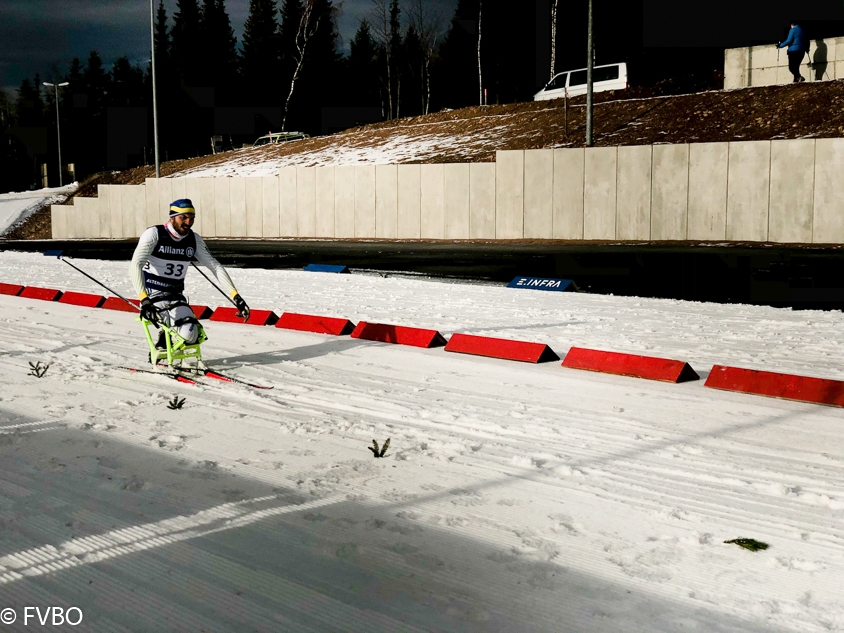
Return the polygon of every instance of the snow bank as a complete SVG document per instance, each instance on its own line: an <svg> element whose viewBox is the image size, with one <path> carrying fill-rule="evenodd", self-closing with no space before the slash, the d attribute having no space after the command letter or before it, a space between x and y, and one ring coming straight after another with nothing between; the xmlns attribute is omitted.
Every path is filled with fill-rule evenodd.
<svg viewBox="0 0 844 633"><path fill-rule="evenodd" d="M64 202L70 194L76 190L78 183L73 183L62 187L48 188L31 191L0 194L0 237L25 220L33 213L46 204L58 204Z"/></svg>

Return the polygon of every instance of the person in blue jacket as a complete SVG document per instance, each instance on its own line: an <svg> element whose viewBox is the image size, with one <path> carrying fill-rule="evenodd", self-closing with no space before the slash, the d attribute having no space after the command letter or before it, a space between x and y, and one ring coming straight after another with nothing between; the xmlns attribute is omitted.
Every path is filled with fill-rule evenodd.
<svg viewBox="0 0 844 633"><path fill-rule="evenodd" d="M787 47L787 52L789 63L789 69L794 77L793 83L804 82L805 78L800 73L800 65L804 56L809 51L809 42L802 27L798 25L796 20L792 20L790 24L791 28L786 40L777 44L778 48L782 48Z"/></svg>

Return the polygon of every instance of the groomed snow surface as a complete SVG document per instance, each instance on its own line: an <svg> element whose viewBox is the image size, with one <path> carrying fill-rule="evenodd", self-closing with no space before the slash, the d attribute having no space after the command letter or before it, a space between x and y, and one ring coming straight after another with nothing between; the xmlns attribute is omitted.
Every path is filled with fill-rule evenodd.
<svg viewBox="0 0 844 633"><path fill-rule="evenodd" d="M844 413L839 409L706 389L701 381L677 385L564 369L557 363L533 365L284 330L208 322L204 355L211 366L276 388L264 392L232 384L182 385L161 376L129 373L117 365L143 366L146 351L140 328L130 314L0 296L0 527L0 607L77 606L85 613L78 631L335 631L797 632L844 631ZM234 282L253 307L416 326L549 343L561 356L573 345L688 360L704 379L714 363L844 379L843 314L534 291L406 278L233 269ZM0 281L98 293L98 287L53 257L0 252ZM130 295L126 262L75 260L75 264ZM187 290L193 302L219 306L223 299L191 270ZM723 541L741 536L767 542L771 548L754 553ZM374 459L366 446L391 439L386 458ZM30 361L51 364L44 378L28 375ZM182 410L167 409L174 394L187 399Z"/></svg>

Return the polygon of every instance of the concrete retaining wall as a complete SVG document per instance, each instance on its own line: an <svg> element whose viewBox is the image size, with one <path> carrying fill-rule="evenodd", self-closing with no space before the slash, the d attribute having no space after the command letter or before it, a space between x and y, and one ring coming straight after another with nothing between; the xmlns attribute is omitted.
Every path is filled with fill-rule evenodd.
<svg viewBox="0 0 844 633"><path fill-rule="evenodd" d="M143 186L102 185L97 198L74 198L72 205L54 207L53 238L135 238L147 227L166 219L172 199L191 197L198 209L196 231L208 237L376 239L497 239L667 241L738 241L792 243L844 243L844 196L839 175L844 172L844 139L799 139L793 140L597 148L552 149L498 152L496 163L309 167L285 167L276 176L148 179Z"/></svg>
<svg viewBox="0 0 844 633"><path fill-rule="evenodd" d="M773 43L759 46L729 49L725 49L724 68L724 88L730 89L791 83L794 79L788 68L788 56L785 49L778 49ZM809 54L803 58L800 74L808 81L823 81L844 78L844 37L811 40Z"/></svg>

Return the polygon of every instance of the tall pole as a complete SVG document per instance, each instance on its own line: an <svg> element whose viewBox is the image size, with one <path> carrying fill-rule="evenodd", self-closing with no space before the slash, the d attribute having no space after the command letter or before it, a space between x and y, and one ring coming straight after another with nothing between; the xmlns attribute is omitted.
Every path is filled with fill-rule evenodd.
<svg viewBox="0 0 844 633"><path fill-rule="evenodd" d="M586 140L585 144L589 147L593 146L593 55L593 13L592 0L588 0L588 17L587 40L587 92L586 115Z"/></svg>
<svg viewBox="0 0 844 633"><path fill-rule="evenodd" d="M55 93L57 124L57 136L58 158L59 186L62 187L63 185L62 169L61 150L60 125L59 105L58 94L58 88L69 85L69 82L63 82L58 84L54 84L47 82L43 82L43 85L50 87L54 87Z"/></svg>
<svg viewBox="0 0 844 633"><path fill-rule="evenodd" d="M151 74L152 84L153 106L154 140L155 168L156 179L160 177L159 142L157 108L157 98L155 52L154 23L154 17L153 0L150 0L150 21L151 43Z"/></svg>

